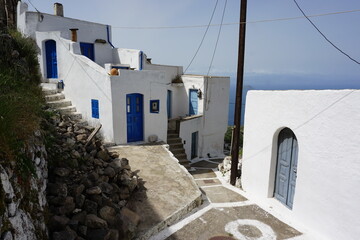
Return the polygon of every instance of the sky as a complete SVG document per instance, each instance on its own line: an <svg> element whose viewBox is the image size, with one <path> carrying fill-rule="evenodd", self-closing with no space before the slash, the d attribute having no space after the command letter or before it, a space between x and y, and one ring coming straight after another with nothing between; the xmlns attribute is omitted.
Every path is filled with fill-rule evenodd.
<svg viewBox="0 0 360 240"><path fill-rule="evenodd" d="M343 55L328 43L305 18L294 20L250 23L254 21L273 19L298 17L303 16L292 0L248 0L247 12L246 40L244 85L249 89L345 89L349 88L360 89L360 66ZM207 27L159 29L135 29L139 27L175 27L182 26L207 25L216 4L216 0L133 0L129 1L119 0L58 0L64 7L64 16L112 25L112 42L116 47L138 49L142 50L156 64L188 66L196 51ZM228 0L225 11L224 22L213 64L209 75L231 76L230 103L229 119L232 119L233 102L237 69L238 39L238 25L229 23L239 23L240 0ZM358 61L360 61L360 11L349 13L310 18L330 41ZM296 0L307 15L312 15L346 11L360 9L360 0ZM193 74L207 74L220 26L211 26L196 57L186 73ZM37 0L30 0L39 11L47 13L53 13L53 1ZM213 19L211 24L220 24L223 11L226 0L219 0Z"/></svg>
<svg viewBox="0 0 360 240"><path fill-rule="evenodd" d="M116 47L142 49L154 63L173 65L182 65L186 68L198 47L206 28L142 29L125 29L117 27L141 27L207 25L217 0L184 0L180 1L168 0L140 0L124 1L106 0L102 1L88 0L59 0L64 6L64 13L66 17L75 18L108 24L113 26L113 43ZM341 54L321 37L305 18L293 20L247 24L246 41L245 76L261 75L294 76L298 80L298 76L319 76L323 78L340 78L344 81L358 79L360 75L360 66ZM311 18L323 33L340 48L354 58L360 61L360 29L357 25L360 21L360 12L349 13ZM213 65L209 74L236 76L237 66L238 32L238 25L223 25ZM302 16L292 0L248 0L247 17L248 21L294 17ZM360 9L360 1L356 0L298 0L299 6L309 15ZM209 30L200 51L190 67L187 73L207 74L218 33L219 26L212 26ZM225 12L224 23L234 23L239 22L240 0L228 0ZM52 13L54 1L30 0L41 12ZM219 0L212 24L220 24L225 0Z"/></svg>

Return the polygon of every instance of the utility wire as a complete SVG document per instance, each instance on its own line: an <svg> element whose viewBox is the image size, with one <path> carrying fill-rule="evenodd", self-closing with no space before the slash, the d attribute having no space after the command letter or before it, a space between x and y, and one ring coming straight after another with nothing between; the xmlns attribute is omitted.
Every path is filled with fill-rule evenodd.
<svg viewBox="0 0 360 240"><path fill-rule="evenodd" d="M31 0L27 0L25 1L29 2L30 5L39 13L41 12L32 4Z"/></svg>
<svg viewBox="0 0 360 240"><path fill-rule="evenodd" d="M311 15L294 17L282 18L271 19L257 20L244 22L224 23L221 25L233 25L257 23L273 22L280 21L285 21L301 19L308 17L309 18L326 16L333 15L352 13L356 12L360 12L360 9L356 9L352 10L344 11L332 12L328 13ZM214 26L220 26L220 24L211 24L209 25L194 25L174 26L166 26L142 27L120 26L116 27L116 26L111 28L116 29L123 29L138 30L142 30L149 29L147 30L158 29L170 29L197 28L201 28L209 26L213 27Z"/></svg>
<svg viewBox="0 0 360 240"><path fill-rule="evenodd" d="M217 48L219 39L221 33L222 25L224 17L227 4L227 0L226 0L224 6L223 12L221 20L221 24L220 25L218 34L215 46L212 57L209 67L208 71L206 75L208 76L210 72L214 58Z"/></svg>
<svg viewBox="0 0 360 240"><path fill-rule="evenodd" d="M360 62L356 60L350 56L338 47L327 38L320 30L309 18L304 12L299 5L296 0L293 0L297 7L301 12L304 16L318 32L322 35L325 40L329 43L336 49L341 53L346 56L351 60L356 63L360 65Z"/></svg>
<svg viewBox="0 0 360 240"><path fill-rule="evenodd" d="M186 68L184 72L184 74L185 74L187 70L190 66L195 58L201 47L208 31L214 15L216 8L217 8L218 0L217 0L214 8L210 19L205 32L200 43L198 48L195 53L189 64Z"/></svg>

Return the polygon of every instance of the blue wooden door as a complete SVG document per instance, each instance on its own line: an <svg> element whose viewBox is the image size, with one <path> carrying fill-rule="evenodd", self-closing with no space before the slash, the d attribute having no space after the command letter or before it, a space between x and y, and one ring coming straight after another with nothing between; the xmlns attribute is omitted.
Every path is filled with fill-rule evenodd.
<svg viewBox="0 0 360 240"><path fill-rule="evenodd" d="M87 57L93 61L94 61L95 57L94 59L94 44L90 43L85 43L81 42L80 44L81 54Z"/></svg>
<svg viewBox="0 0 360 240"><path fill-rule="evenodd" d="M190 89L189 92L189 115L194 115L198 114L198 98L197 94L198 90L196 89Z"/></svg>
<svg viewBox="0 0 360 240"><path fill-rule="evenodd" d="M140 94L134 93L136 94L127 94L126 97L127 122L127 138L128 142L142 141L143 139L143 96Z"/></svg>
<svg viewBox="0 0 360 240"><path fill-rule="evenodd" d="M277 167L276 174L275 191L274 195L278 200L290 208L294 207L293 206L293 202L295 191L296 180L297 172L297 167L298 147L297 140L293 132L289 128L285 128L279 133L278 142L278 148Z"/></svg>
<svg viewBox="0 0 360 240"><path fill-rule="evenodd" d="M167 90L167 113L168 119L170 119L172 115L171 112L172 98L172 94L171 90Z"/></svg>
<svg viewBox="0 0 360 240"><path fill-rule="evenodd" d="M53 40L49 40L45 42L46 61L47 77L48 78L58 78L57 61L56 42Z"/></svg>
<svg viewBox="0 0 360 240"><path fill-rule="evenodd" d="M191 150L191 159L192 159L198 156L198 132L193 132L192 135Z"/></svg>

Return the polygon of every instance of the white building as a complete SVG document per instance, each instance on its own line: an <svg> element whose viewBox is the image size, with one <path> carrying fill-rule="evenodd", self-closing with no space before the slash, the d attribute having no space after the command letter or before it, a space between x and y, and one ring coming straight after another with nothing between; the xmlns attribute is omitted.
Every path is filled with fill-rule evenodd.
<svg viewBox="0 0 360 240"><path fill-rule="evenodd" d="M244 149L242 172L242 184L245 191L260 202L288 220L302 225L325 239L359 239L360 233L360 189L360 90L311 90L305 91L292 90L288 91L248 91L245 118Z"/></svg>
<svg viewBox="0 0 360 240"><path fill-rule="evenodd" d="M18 9L18 28L22 33L35 39L39 49L39 60L44 82L56 83L60 81L64 83L63 93L90 124L94 125L102 124L102 133L106 141L118 144L124 144L129 142L148 141L149 136L156 135L158 139L167 142L168 135L176 146L183 144L188 159L210 156L223 156L223 137L227 127L229 88L229 77L221 77L183 75L183 67L151 64L145 53L140 50L114 48L111 42L111 26L63 17L62 5L55 4L55 15L35 12L29 12L27 4L19 2ZM118 75L110 75L109 71L114 68L118 69ZM186 156L179 151L179 157ZM182 141L177 138L182 137Z"/></svg>

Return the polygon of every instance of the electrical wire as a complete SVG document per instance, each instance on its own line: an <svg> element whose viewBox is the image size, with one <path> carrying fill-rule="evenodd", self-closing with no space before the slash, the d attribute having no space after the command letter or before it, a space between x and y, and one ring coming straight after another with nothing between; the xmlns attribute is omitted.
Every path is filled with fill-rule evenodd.
<svg viewBox="0 0 360 240"><path fill-rule="evenodd" d="M325 36L320 30L309 18L304 12L299 5L296 0L293 0L297 7L301 12L304 16L311 24L322 36L322 37L336 49L341 53L346 56L351 60L356 63L360 65L360 62L356 60L342 50L338 47Z"/></svg>
<svg viewBox="0 0 360 240"><path fill-rule="evenodd" d="M184 74L185 74L187 70L191 65L196 56L200 49L202 45L208 31L210 26L216 9L218 4L218 0L217 0L214 8L210 19L205 32L204 33L204 34L198 48L197 49L194 55L189 64L186 68L184 72Z"/></svg>
<svg viewBox="0 0 360 240"><path fill-rule="evenodd" d="M224 6L223 12L222 14L221 23L220 25L218 34L216 42L213 53L211 61L209 67L208 71L206 75L208 76L210 72L212 65L214 59L218 44L221 33L222 28L222 24L224 19L225 12L227 4L227 0L226 0Z"/></svg>
<svg viewBox="0 0 360 240"><path fill-rule="evenodd" d="M224 26L231 25L247 24L258 23L275 22L280 21L285 21L301 19L308 17L309 18L327 16L334 15L351 13L360 12L360 9L354 9L352 10L342 11L311 15L294 17L269 19L259 20L258 20L243 22L225 23L221 24ZM212 24L208 25L195 25L173 26L162 26L146 27L118 26L112 27L112 29L120 29L139 30L149 30L170 29L176 29L197 28L201 28L209 26L212 27L216 26L220 26L220 24Z"/></svg>
<svg viewBox="0 0 360 240"><path fill-rule="evenodd" d="M39 13L41 12L32 4L31 0L27 0L25 1L29 2L30 5Z"/></svg>

